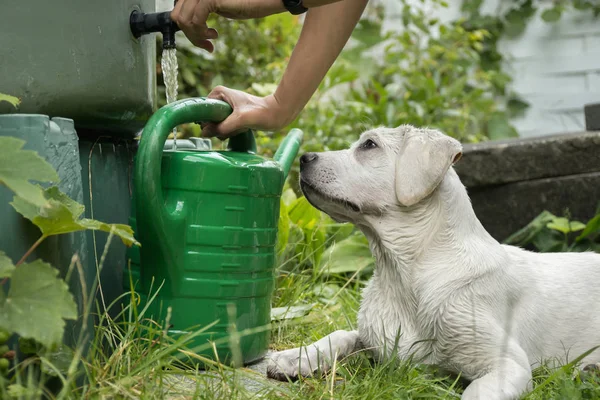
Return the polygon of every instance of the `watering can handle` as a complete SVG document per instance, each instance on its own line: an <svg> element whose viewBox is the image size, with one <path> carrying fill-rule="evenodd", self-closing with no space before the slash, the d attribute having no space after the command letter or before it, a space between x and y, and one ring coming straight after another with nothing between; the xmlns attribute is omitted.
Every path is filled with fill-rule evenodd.
<svg viewBox="0 0 600 400"><path fill-rule="evenodd" d="M164 201L161 186L161 178L162 156L166 140L174 128L182 124L196 122L221 122L233 112L231 106L225 102L219 100L204 98L189 98L173 102L159 109L149 120L145 126L141 136L135 163L135 174L136 206L144 210L144 215L153 215L161 221L156 221L159 225L165 222ZM247 152L253 152L257 149L252 131L248 131L229 139L229 147L230 151Z"/></svg>

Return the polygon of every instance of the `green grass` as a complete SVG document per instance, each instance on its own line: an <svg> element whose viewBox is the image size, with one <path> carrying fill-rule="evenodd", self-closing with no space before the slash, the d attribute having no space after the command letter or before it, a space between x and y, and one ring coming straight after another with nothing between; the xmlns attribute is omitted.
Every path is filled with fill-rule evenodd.
<svg viewBox="0 0 600 400"><path fill-rule="evenodd" d="M398 360L390 360L382 364L374 364L367 354L361 353L335 364L332 371L323 377L305 379L292 383L282 383L266 379L264 375L245 368L234 369L214 363L208 367L208 374L191 368L189 362L198 359L193 350L186 349L186 345L198 332L175 340L166 336L160 325L146 319L144 309L139 309L133 293L126 293L124 297L126 305L117 319L111 319L101 306L96 305L95 312L102 316L91 345L87 357L69 357L61 363L56 360L41 358L29 360L18 367L18 372L11 382L0 381L0 398L35 399L39 398L74 399L243 399L255 398L276 399L410 399L417 398L458 399L466 384L458 377L446 374L434 368ZM312 305L310 312L302 317L272 323L271 348L275 350L286 349L315 341L337 329L354 329L360 301L360 293L368 277L357 273L352 276L325 276L309 268L301 268L298 263L280 269L272 306ZM574 371L573 365L558 369L539 368L534 374L535 390L524 398L533 400L552 399L600 399L600 379L592 374L584 379ZM47 381L50 371L53 376L45 387L39 381Z"/></svg>

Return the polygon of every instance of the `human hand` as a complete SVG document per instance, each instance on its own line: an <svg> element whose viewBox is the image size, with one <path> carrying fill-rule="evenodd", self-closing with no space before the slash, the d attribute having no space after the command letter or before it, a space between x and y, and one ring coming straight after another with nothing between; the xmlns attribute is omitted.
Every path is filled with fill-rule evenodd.
<svg viewBox="0 0 600 400"><path fill-rule="evenodd" d="M232 19L240 19L261 18L270 15L286 11L281 0L178 0L170 15L172 20L176 23L186 36L193 44L210 52L213 52L214 46L210 40L217 39L218 35L216 30L208 27L206 23L208 18L211 13L215 13L224 17Z"/></svg>
<svg viewBox="0 0 600 400"><path fill-rule="evenodd" d="M218 86L206 97L224 101L232 106L233 110L232 114L220 123L210 123L202 124L202 137L217 137L220 139L225 139L249 129L264 130L272 131L280 129L292 122L295 116L292 112L286 109L277 99L275 95L270 95L263 97L254 96L245 92L224 87Z"/></svg>

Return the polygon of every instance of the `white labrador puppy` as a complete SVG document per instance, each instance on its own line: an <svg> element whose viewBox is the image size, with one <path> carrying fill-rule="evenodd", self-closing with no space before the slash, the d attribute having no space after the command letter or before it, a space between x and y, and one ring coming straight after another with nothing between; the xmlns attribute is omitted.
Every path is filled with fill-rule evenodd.
<svg viewBox="0 0 600 400"><path fill-rule="evenodd" d="M467 192L452 166L462 155L461 143L435 130L419 129L405 125L395 129L381 128L366 131L349 150L304 154L301 158L301 188L310 202L336 220L352 222L367 236L378 266L364 291L358 318L358 331L337 331L306 347L274 353L269 363L268 376L279 379L294 378L328 370L335 359L341 359L360 349L370 349L379 361L395 349L401 358L411 357L460 373L471 382L464 392L463 399L514 399L531 389L532 367L550 359L561 362L574 358L600 344L600 255L592 253L568 253L540 254L501 244L489 235L474 214ZM585 357L582 365L600 362L600 350Z"/></svg>

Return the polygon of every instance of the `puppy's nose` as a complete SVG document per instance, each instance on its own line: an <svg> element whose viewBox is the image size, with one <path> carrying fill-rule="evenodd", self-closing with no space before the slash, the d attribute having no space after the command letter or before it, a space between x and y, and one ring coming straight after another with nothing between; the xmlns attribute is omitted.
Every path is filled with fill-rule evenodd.
<svg viewBox="0 0 600 400"><path fill-rule="evenodd" d="M307 164L314 161L318 158L318 155L315 153L305 153L300 157L300 161L301 165Z"/></svg>

